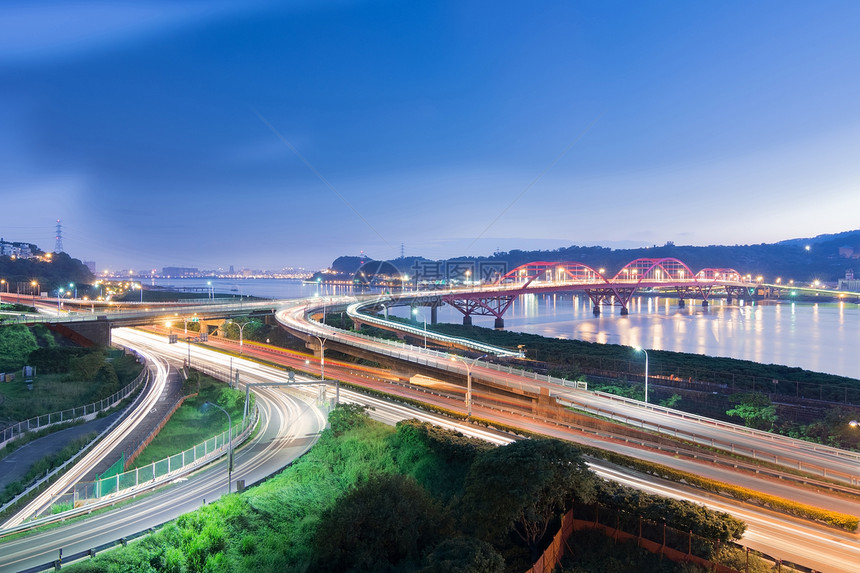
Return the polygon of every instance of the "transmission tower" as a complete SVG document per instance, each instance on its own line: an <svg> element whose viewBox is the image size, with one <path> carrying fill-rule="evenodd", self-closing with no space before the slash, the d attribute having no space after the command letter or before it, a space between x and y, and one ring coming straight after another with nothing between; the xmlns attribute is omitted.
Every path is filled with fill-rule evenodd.
<svg viewBox="0 0 860 573"><path fill-rule="evenodd" d="M56 229L55 244L54 252L57 253L63 252L62 233L62 229L61 220L57 219Z"/></svg>

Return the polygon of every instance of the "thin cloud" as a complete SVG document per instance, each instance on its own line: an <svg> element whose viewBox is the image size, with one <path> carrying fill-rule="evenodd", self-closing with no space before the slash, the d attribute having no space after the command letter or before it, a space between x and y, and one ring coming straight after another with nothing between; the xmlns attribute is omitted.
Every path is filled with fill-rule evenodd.
<svg viewBox="0 0 860 573"><path fill-rule="evenodd" d="M133 41L149 35L203 22L237 12L256 8L264 2L205 2L179 3L155 1L151 2L51 1L3 2L0 6L0 63L63 59Z"/></svg>

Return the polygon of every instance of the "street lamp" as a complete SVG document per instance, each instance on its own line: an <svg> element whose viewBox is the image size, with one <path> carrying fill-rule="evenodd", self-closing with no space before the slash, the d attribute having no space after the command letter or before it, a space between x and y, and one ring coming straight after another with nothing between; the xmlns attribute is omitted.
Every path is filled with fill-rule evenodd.
<svg viewBox="0 0 860 573"><path fill-rule="evenodd" d="M645 356L645 403L648 403L648 381L649 377L648 372L648 364L649 366L648 357L648 352L643 348L638 346L633 349L638 352L643 352Z"/></svg>
<svg viewBox="0 0 860 573"><path fill-rule="evenodd" d="M426 316L422 314L422 316L424 327L424 347L426 350L427 346L427 329ZM412 314L417 317L418 313L418 309L417 308L413 308L412 310Z"/></svg>
<svg viewBox="0 0 860 573"><path fill-rule="evenodd" d="M249 321L241 324L235 321L231 320L227 321L233 324L238 326L240 333L239 343L240 347L240 354L242 353L243 343L243 331L244 327L251 323L253 321Z"/></svg>
<svg viewBox="0 0 860 573"><path fill-rule="evenodd" d="M74 294L74 298L77 299L77 291L76 284L74 283L70 283L69 286L70 291L68 292L73 292Z"/></svg>
<svg viewBox="0 0 860 573"><path fill-rule="evenodd" d="M61 286L57 291L57 312L58 316L60 315L61 305L61 297L64 291L64 290Z"/></svg>
<svg viewBox="0 0 860 573"><path fill-rule="evenodd" d="M32 280L30 284L32 288L32 295L34 304L35 304L36 294L38 292L39 288L39 284L36 280Z"/></svg>
<svg viewBox="0 0 860 573"><path fill-rule="evenodd" d="M228 494L231 493L232 474L233 462L232 428L232 419L228 411L217 404L210 402L204 403L204 407L208 405L217 408L226 414L228 421Z"/></svg>
<svg viewBox="0 0 860 573"><path fill-rule="evenodd" d="M324 369L325 362L324 357L325 344L328 340L316 335L312 335L318 340L320 347L320 360L321 378L321 382L325 382ZM338 404L339 402L339 380L335 378L336 394L335 403Z"/></svg>
<svg viewBox="0 0 860 573"><path fill-rule="evenodd" d="M9 290L9 283L4 279L0 279L0 287L3 287L5 284L5 291L8 296Z"/></svg>
<svg viewBox="0 0 860 573"><path fill-rule="evenodd" d="M857 428L860 424L857 420L852 420L848 422L848 425L853 428Z"/></svg>
<svg viewBox="0 0 860 573"><path fill-rule="evenodd" d="M467 387L466 396L467 418L470 418L472 413L472 380L471 373L472 369L478 360L487 357L487 353L469 361L457 355L452 355L452 360L459 360L464 364L467 370Z"/></svg>

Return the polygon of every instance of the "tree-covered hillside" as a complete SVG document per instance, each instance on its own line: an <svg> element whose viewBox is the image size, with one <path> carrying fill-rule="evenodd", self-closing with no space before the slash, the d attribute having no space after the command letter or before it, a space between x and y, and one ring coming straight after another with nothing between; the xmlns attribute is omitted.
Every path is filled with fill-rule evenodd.
<svg viewBox="0 0 860 573"><path fill-rule="evenodd" d="M596 269L603 268L606 275L611 277L630 261L639 258L677 258L685 263L695 272L705 268L733 268L742 274L761 275L768 281L778 277L802 282L817 279L831 282L843 277L846 270L852 268L860 275L860 259L853 258L855 254L860 258L860 230L847 232L804 239L792 239L772 244L742 245L679 246L669 242L661 246L633 249L613 249L595 246L590 247L578 246L563 247L553 250L524 251L520 250L498 253L488 257L454 257L453 259L467 261L504 262L509 270L532 261L569 262L581 262ZM339 257L330 267L347 279L358 269L362 261L371 261L372 257ZM425 260L418 257L410 257L390 261L405 274L411 273L416 261ZM326 274L318 273L314 278L328 279Z"/></svg>

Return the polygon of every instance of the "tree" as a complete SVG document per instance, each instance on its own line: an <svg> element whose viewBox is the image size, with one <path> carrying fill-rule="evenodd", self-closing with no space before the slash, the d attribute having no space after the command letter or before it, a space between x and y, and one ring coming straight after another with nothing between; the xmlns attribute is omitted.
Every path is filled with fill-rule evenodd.
<svg viewBox="0 0 860 573"><path fill-rule="evenodd" d="M96 375L105 363L106 357L103 351L93 351L70 359L69 366L71 380L76 381L91 381Z"/></svg>
<svg viewBox="0 0 860 573"><path fill-rule="evenodd" d="M424 554L449 532L449 528L441 511L426 491L411 478L399 475L380 475L346 493L331 509L323 513L314 540L316 562L311 569L315 571L375 571L414 570Z"/></svg>
<svg viewBox="0 0 860 573"><path fill-rule="evenodd" d="M535 559L539 553L539 543L553 519L571 507L575 500L590 504L595 496L595 477L585 464L578 449L570 443L552 439L521 440L489 451L475 459L466 480L466 491L463 501L466 517L477 535L488 542L496 541L513 532L528 545Z"/></svg>
<svg viewBox="0 0 860 573"><path fill-rule="evenodd" d="M27 359L31 352L38 348L36 339L30 330L25 325L12 325L0 328L0 372L8 372L16 370L24 366Z"/></svg>
<svg viewBox="0 0 860 573"><path fill-rule="evenodd" d="M332 432L337 436L351 429L364 425L369 418L367 411L367 407L357 404L338 403L329 415L329 422Z"/></svg>
<svg viewBox="0 0 860 573"><path fill-rule="evenodd" d="M742 418L746 426L753 428L760 429L772 430L777 418L776 409L767 396L760 393L749 393L733 396L733 400L736 404L734 408L727 410L726 414L730 416L736 416Z"/></svg>

